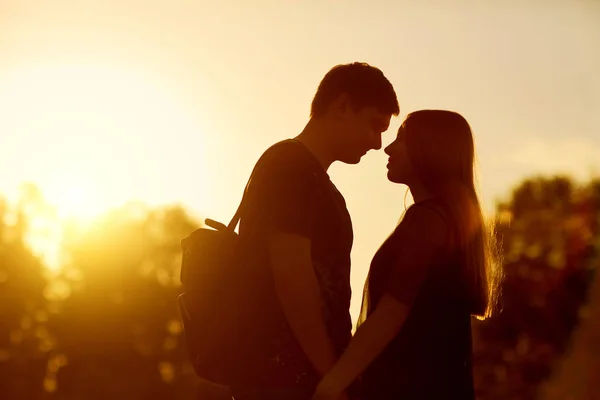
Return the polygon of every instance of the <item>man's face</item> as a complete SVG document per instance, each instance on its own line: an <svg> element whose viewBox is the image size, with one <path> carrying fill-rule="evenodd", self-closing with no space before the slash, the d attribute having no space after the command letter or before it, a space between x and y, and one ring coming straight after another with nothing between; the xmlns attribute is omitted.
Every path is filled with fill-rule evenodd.
<svg viewBox="0 0 600 400"><path fill-rule="evenodd" d="M339 129L343 145L341 147L338 157L339 161L349 164L357 164L366 153L370 150L379 150L382 146L382 133L388 129L390 122L391 114L381 113L375 106L370 106L357 111L350 107L345 111L339 120L340 125Z"/></svg>

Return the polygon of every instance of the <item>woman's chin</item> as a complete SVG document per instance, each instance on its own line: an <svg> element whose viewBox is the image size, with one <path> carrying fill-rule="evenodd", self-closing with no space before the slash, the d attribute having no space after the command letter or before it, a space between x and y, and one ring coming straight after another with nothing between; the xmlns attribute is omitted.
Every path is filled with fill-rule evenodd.
<svg viewBox="0 0 600 400"><path fill-rule="evenodd" d="M392 182L393 183L402 183L398 178L398 177L393 174L391 170L388 169L387 176L388 180Z"/></svg>

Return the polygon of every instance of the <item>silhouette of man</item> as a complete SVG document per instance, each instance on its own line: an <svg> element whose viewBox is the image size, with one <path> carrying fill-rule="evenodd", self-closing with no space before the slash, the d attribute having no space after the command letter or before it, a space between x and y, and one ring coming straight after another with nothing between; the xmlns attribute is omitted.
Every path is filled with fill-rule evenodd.
<svg viewBox="0 0 600 400"><path fill-rule="evenodd" d="M369 150L382 148L381 134L388 129L391 117L399 114L399 105L392 85L379 69L362 62L335 66L322 79L312 102L310 119L299 136L273 144L259 159L247 193L253 204L240 221L240 240L251 242L249 256L256 261L253 265L262 266L266 284L260 295L261 312L254 357L243 362L244 370L231 388L236 400L310 399L321 377L332 367L351 339L350 290L350 256L353 239L352 223L343 197L330 180L326 170L336 161L356 165Z"/></svg>

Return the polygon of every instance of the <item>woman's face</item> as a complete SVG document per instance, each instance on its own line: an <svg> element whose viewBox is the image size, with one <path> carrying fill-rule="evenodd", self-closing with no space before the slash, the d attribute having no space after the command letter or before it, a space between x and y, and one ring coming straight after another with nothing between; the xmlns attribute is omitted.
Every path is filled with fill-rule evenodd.
<svg viewBox="0 0 600 400"><path fill-rule="evenodd" d="M413 169L408 154L406 143L406 131L403 124L399 129L396 139L391 144L385 148L385 153L389 155L389 160L387 166L388 172L387 174L388 178L391 182L408 185L411 181L413 174Z"/></svg>

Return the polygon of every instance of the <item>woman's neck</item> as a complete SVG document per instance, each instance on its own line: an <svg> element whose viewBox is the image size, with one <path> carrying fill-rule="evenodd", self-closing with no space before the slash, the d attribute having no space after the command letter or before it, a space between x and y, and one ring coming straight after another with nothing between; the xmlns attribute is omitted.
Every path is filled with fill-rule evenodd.
<svg viewBox="0 0 600 400"><path fill-rule="evenodd" d="M435 196L421 185L417 183L414 183L410 185L409 184L409 188L412 196L415 203L419 203L420 202L434 197Z"/></svg>

